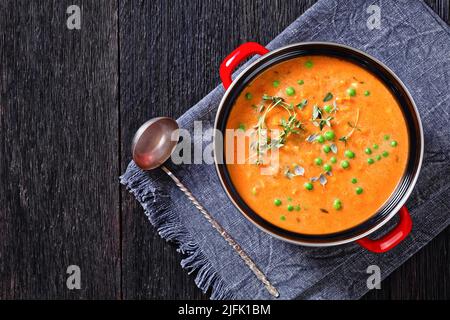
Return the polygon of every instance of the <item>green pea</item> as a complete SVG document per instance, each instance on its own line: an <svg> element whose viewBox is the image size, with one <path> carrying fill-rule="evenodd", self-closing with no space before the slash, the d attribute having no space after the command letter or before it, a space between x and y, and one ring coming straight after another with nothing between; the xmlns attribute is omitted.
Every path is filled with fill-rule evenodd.
<svg viewBox="0 0 450 320"><path fill-rule="evenodd" d="M377 150L379 148L378 144L373 144L373 149Z"/></svg>
<svg viewBox="0 0 450 320"><path fill-rule="evenodd" d="M310 60L309 60L305 62L305 67L310 68L314 67L313 66L313 62Z"/></svg>
<svg viewBox="0 0 450 320"><path fill-rule="evenodd" d="M337 162L337 158L333 156L333 157L330 158L330 162L334 164Z"/></svg>
<svg viewBox="0 0 450 320"><path fill-rule="evenodd" d="M325 164L323 167L324 171L327 172L331 171L332 168L330 164Z"/></svg>
<svg viewBox="0 0 450 320"><path fill-rule="evenodd" d="M330 140L329 141L334 139L335 137L335 135L333 131L326 131L324 135L326 140Z"/></svg>
<svg viewBox="0 0 450 320"><path fill-rule="evenodd" d="M331 147L327 145L325 145L323 146L323 150L325 153L329 153L331 151Z"/></svg>
<svg viewBox="0 0 450 320"><path fill-rule="evenodd" d="M333 109L331 105L325 105L324 107L324 111L328 113L330 113L332 110Z"/></svg>
<svg viewBox="0 0 450 320"><path fill-rule="evenodd" d="M247 100L251 100L253 97L251 93L249 92L247 92L245 96Z"/></svg>
<svg viewBox="0 0 450 320"><path fill-rule="evenodd" d="M320 135L316 137L316 141L320 143L324 143L325 141L325 139L323 135Z"/></svg>
<svg viewBox="0 0 450 320"><path fill-rule="evenodd" d="M372 164L374 163L374 159L372 158L368 158L367 161L367 163L371 165Z"/></svg>
<svg viewBox="0 0 450 320"><path fill-rule="evenodd" d="M383 157L388 157L389 156L389 152L385 151L382 153Z"/></svg>
<svg viewBox="0 0 450 320"><path fill-rule="evenodd" d="M304 84L304 80L299 80L296 82L300 85L303 85Z"/></svg>
<svg viewBox="0 0 450 320"><path fill-rule="evenodd" d="M369 96L370 95L370 91L366 90L364 93L365 96Z"/></svg>
<svg viewBox="0 0 450 320"><path fill-rule="evenodd" d="M372 154L372 150L369 148L367 148L363 151L368 155Z"/></svg>
<svg viewBox="0 0 450 320"><path fill-rule="evenodd" d="M290 204L287 206L287 210L289 211L293 211L294 210L294 206Z"/></svg>
<svg viewBox="0 0 450 320"><path fill-rule="evenodd" d="M291 197L287 197L287 201L290 201L288 202L292 201L292 198Z"/></svg>
<svg viewBox="0 0 450 320"><path fill-rule="evenodd" d="M285 221L286 219L287 218L283 215L281 215L280 218L280 220Z"/></svg>
<svg viewBox="0 0 450 320"><path fill-rule="evenodd" d="M354 97L356 94L356 90L353 88L348 88L347 90L347 94L352 97Z"/></svg>
<svg viewBox="0 0 450 320"><path fill-rule="evenodd" d="M377 155L376 158L377 161L380 161L382 159L381 155Z"/></svg>
<svg viewBox="0 0 450 320"><path fill-rule="evenodd" d="M342 201L339 199L335 199L333 203L333 205L334 209L339 210L342 208Z"/></svg>
<svg viewBox="0 0 450 320"><path fill-rule="evenodd" d="M398 145L397 141L393 140L393 142L392 140L390 144L392 147L396 147Z"/></svg>
<svg viewBox="0 0 450 320"><path fill-rule="evenodd" d="M308 190L312 190L313 188L313 184L310 182L306 182L304 185L305 189Z"/></svg>
<svg viewBox="0 0 450 320"><path fill-rule="evenodd" d="M289 96L293 96L295 93L295 89L292 87L287 87L286 90L285 89L287 95Z"/></svg>
<svg viewBox="0 0 450 320"><path fill-rule="evenodd" d="M273 87L277 88L278 86L279 88L280 82L278 80L274 80L276 81L273 81Z"/></svg>
<svg viewBox="0 0 450 320"><path fill-rule="evenodd" d="M390 139L390 136L388 135L384 135L384 140L386 140L386 141Z"/></svg>
<svg viewBox="0 0 450 320"><path fill-rule="evenodd" d="M323 162L321 158L316 158L314 161L316 165L322 165Z"/></svg>
<svg viewBox="0 0 450 320"><path fill-rule="evenodd" d="M355 178L352 178L351 181L352 184L355 184L359 181Z"/></svg>
<svg viewBox="0 0 450 320"><path fill-rule="evenodd" d="M245 124L241 123L240 122L238 129L238 130L245 131L246 129L246 128Z"/></svg>
<svg viewBox="0 0 450 320"><path fill-rule="evenodd" d="M282 202L280 199L276 199L275 198L274 203L276 206L279 206L283 203Z"/></svg>
<svg viewBox="0 0 450 320"><path fill-rule="evenodd" d="M300 205L296 205L295 208L296 211L300 211L301 209Z"/></svg>
<svg viewBox="0 0 450 320"><path fill-rule="evenodd" d="M355 153L350 150L346 150L344 153L344 155L348 158L353 159L355 157Z"/></svg>
<svg viewBox="0 0 450 320"><path fill-rule="evenodd" d="M345 169L349 168L350 164L349 161L345 160L341 161L341 167Z"/></svg>
<svg viewBox="0 0 450 320"><path fill-rule="evenodd" d="M355 191L357 195L358 194L359 195L363 193L363 188L359 187L356 187Z"/></svg>

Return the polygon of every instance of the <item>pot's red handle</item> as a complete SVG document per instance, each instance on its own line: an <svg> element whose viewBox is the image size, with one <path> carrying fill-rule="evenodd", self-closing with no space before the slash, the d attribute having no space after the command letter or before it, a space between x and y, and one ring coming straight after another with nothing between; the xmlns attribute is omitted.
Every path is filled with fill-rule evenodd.
<svg viewBox="0 0 450 320"><path fill-rule="evenodd" d="M232 52L225 58L221 64L220 69L220 76L225 89L228 89L232 82L232 74L235 68L246 58L251 55L256 54L263 55L269 52L269 50L263 46L257 43L253 42L248 42L241 45Z"/></svg>
<svg viewBox="0 0 450 320"><path fill-rule="evenodd" d="M379 239L375 240L372 240L366 237L361 239L357 240L357 243L364 248L372 252L379 253L383 253L388 251L394 248L406 238L409 234L412 228L412 222L411 217L405 205L399 210L399 217L400 219L396 227L390 231L390 232Z"/></svg>

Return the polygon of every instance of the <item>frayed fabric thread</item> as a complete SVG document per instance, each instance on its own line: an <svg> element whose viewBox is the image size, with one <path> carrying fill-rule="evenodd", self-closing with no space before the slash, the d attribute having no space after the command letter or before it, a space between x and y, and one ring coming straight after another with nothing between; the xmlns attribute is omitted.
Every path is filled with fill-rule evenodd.
<svg viewBox="0 0 450 320"><path fill-rule="evenodd" d="M170 196L164 191L162 187L157 188L146 173L137 167L134 162L130 162L125 174L120 177L120 183L125 186L129 192L135 196L143 208L146 215L150 222L156 229L161 237L167 241L174 242L177 247L177 251L187 256L181 262L181 266L191 274L196 272L195 283L204 294L211 289L211 294L210 299L217 300L236 299L235 295L228 287L220 275L212 265L199 246L182 223L178 215L171 210L170 201Z"/></svg>

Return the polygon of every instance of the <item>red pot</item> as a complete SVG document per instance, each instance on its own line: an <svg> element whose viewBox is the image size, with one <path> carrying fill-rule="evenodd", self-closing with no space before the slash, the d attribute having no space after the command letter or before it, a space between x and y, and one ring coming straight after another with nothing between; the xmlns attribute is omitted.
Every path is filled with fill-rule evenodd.
<svg viewBox="0 0 450 320"><path fill-rule="evenodd" d="M216 117L215 128L224 134L229 113L234 104L235 100L246 86L250 82L263 71L272 66L283 61L305 55L324 55L337 57L348 60L362 67L376 75L391 91L396 98L404 114L408 127L410 147L407 166L405 173L396 189L383 207L370 218L362 223L349 229L331 234L315 235L302 234L285 230L274 225L262 218L245 203L236 190L232 183L225 163L216 160L216 167L218 175L224 189L232 202L244 216L262 230L282 240L305 246L331 246L343 244L355 241L360 245L370 251L378 253L385 252L395 247L407 237L413 227L410 215L404 204L408 198L417 180L422 163L424 144L423 131L420 117L413 99L405 86L397 76L386 66L378 60L359 50L344 45L325 42L313 42L293 44L271 51L256 43L249 42L242 45L232 52L223 62L220 68L220 75L226 91L220 104ZM398 224L380 239L372 240L367 237L392 219L398 213L399 219ZM245 58L257 54L262 56L244 69L233 82L232 78L232 72ZM221 143L215 138L215 154L225 154Z"/></svg>

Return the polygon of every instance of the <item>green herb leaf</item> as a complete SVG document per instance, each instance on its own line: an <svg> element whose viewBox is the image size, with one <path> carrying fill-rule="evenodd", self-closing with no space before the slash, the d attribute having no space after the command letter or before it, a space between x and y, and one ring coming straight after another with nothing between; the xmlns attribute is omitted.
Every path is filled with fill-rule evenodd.
<svg viewBox="0 0 450 320"><path fill-rule="evenodd" d="M307 105L308 101L307 99L303 99L300 103L295 106L301 110L303 110L303 108Z"/></svg>
<svg viewBox="0 0 450 320"><path fill-rule="evenodd" d="M322 172L319 177L319 181L322 186L325 186L327 182L327 178L326 177Z"/></svg>
<svg viewBox="0 0 450 320"><path fill-rule="evenodd" d="M343 141L346 146L348 140L352 134L353 134L355 130L361 131L359 127L357 126L359 119L359 109L357 109L356 120L354 125L352 122L348 122L348 125L352 128L350 132L346 135L340 138L339 137L339 141Z"/></svg>
<svg viewBox="0 0 450 320"><path fill-rule="evenodd" d="M328 118L323 118L323 112L321 108L316 105L315 104L313 108L312 121L313 125L320 128L321 131L325 126L331 127L331 120L333 120L333 117L331 116L326 117Z"/></svg>
<svg viewBox="0 0 450 320"><path fill-rule="evenodd" d="M349 122L351 121L347 122L348 126L356 130L361 131L361 128L358 127L351 122Z"/></svg>
<svg viewBox="0 0 450 320"><path fill-rule="evenodd" d="M347 144L348 138L347 136L342 136L344 137L340 137L339 140L340 141L344 142L345 146Z"/></svg>
<svg viewBox="0 0 450 320"><path fill-rule="evenodd" d="M303 176L305 172L305 169L302 167L298 165L296 167L295 165L294 171L295 175L299 176Z"/></svg>
<svg viewBox="0 0 450 320"><path fill-rule="evenodd" d="M326 102L332 99L333 97L332 93L330 92L328 92L324 98L323 101Z"/></svg>
<svg viewBox="0 0 450 320"><path fill-rule="evenodd" d="M309 135L306 139L305 141L309 142L311 143L315 141L318 136L318 134L311 134L313 135Z"/></svg>
<svg viewBox="0 0 450 320"><path fill-rule="evenodd" d="M305 130L301 121L296 117L296 113L291 111L294 109L294 104L289 104L285 102L283 98L269 95L263 93L260 112L265 111L258 117L258 122L254 128L256 129L257 139L255 143L252 143L252 147L256 152L257 159L255 164L261 164L262 155L268 150L284 147L287 137L291 134L299 134L301 130ZM260 142L266 139L261 139L263 134L267 129L265 122L267 114L277 107L282 107L288 112L289 116L288 120L281 118L280 125L283 129L277 139L272 139L271 141L268 137L266 142ZM268 102L271 104L265 107L264 103Z"/></svg>
<svg viewBox="0 0 450 320"><path fill-rule="evenodd" d="M263 94L262 99L265 100L272 100L273 97L266 94Z"/></svg>
<svg viewBox="0 0 450 320"><path fill-rule="evenodd" d="M322 110L316 105L313 106L312 120L315 121L317 119L321 119L322 117Z"/></svg>
<svg viewBox="0 0 450 320"><path fill-rule="evenodd" d="M334 154L337 154L338 150L337 146L333 143L333 144L330 145L331 149Z"/></svg>

